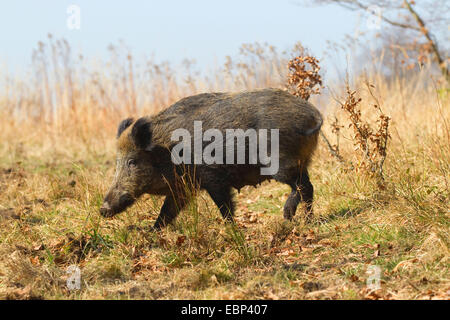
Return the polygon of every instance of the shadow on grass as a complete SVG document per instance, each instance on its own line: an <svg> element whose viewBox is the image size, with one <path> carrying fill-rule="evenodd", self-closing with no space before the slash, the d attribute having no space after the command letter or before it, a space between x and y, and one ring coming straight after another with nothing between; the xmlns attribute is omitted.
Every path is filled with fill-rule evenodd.
<svg viewBox="0 0 450 320"><path fill-rule="evenodd" d="M322 216L318 218L318 222L323 224L324 223L329 223L336 220L343 218L347 218L354 217L358 215L370 207L370 203L363 203L356 206L355 207L349 206L345 206L341 208L332 211L326 216Z"/></svg>
<svg viewBox="0 0 450 320"><path fill-rule="evenodd" d="M294 263L290 264L283 264L282 266L284 270L289 271L297 271L304 272L309 266L308 264L300 263Z"/></svg>

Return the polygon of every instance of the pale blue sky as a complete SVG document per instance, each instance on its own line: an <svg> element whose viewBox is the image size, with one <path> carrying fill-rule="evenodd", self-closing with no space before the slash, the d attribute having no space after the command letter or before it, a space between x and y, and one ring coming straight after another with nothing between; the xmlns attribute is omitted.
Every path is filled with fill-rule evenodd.
<svg viewBox="0 0 450 320"><path fill-rule="evenodd" d="M137 57L154 55L158 61L167 60L175 64L186 58L193 58L201 68L210 65L217 61L221 64L225 55L236 55L241 44L258 41L267 42L282 50L291 48L295 42L300 41L316 55L321 56L326 46L326 40L340 41L345 34L353 34L357 26L358 14L334 6L306 7L300 5L294 0L225 0L221 1L203 0L176 1L100 0L21 0L7 1L3 0L0 10L0 36L1 42L0 65L7 65L10 71L29 67L31 60L31 54L38 41L45 41L49 32L56 38L65 37L74 49L81 52L88 57L106 57L108 45L123 39ZM70 4L78 5L81 9L81 30L69 30L66 25L68 15L66 11Z"/></svg>

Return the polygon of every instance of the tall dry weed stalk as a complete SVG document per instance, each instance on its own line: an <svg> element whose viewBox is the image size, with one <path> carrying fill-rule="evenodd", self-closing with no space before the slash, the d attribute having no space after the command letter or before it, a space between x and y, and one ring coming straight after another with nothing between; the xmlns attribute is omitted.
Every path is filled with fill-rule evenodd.
<svg viewBox="0 0 450 320"><path fill-rule="evenodd" d="M390 136L388 131L390 118L382 110L379 103L372 90L373 86L366 81L367 89L376 102L373 107L378 113L377 126L375 127L369 123L370 122L362 117L361 106L362 98L357 96L357 92L350 89L349 84L346 85L346 98L344 102L338 101L341 107L345 112L350 122L348 127L353 129L353 134L352 139L355 149L355 151L359 159L355 167L356 170L362 170L379 178L379 186L381 187L384 180L383 171L383 167L387 153L387 143Z"/></svg>

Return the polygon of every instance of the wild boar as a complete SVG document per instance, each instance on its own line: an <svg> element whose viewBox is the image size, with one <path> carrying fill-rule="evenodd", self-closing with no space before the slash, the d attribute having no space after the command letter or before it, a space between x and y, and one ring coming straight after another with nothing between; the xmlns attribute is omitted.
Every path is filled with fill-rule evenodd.
<svg viewBox="0 0 450 320"><path fill-rule="evenodd" d="M304 200L307 218L312 214L313 188L308 173L308 166L317 144L319 132L323 121L320 112L310 103L283 90L271 88L237 93L205 93L183 98L159 114L134 120L130 118L123 120L117 128L117 163L114 179L100 209L101 216L111 217L123 211L145 193L166 196L154 227L156 231L173 221L189 200L189 187L197 187L207 191L226 220L233 221L234 210L232 188L239 189L247 185L257 185L265 180L272 179L289 185L292 190L284 206L284 218L292 219L300 202ZM194 183L186 187L186 176Z"/></svg>

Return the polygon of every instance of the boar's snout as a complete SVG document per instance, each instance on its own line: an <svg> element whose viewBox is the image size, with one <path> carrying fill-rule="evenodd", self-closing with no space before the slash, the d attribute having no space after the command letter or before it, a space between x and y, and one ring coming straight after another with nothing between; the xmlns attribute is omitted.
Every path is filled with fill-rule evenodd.
<svg viewBox="0 0 450 320"><path fill-rule="evenodd" d="M105 217L111 217L123 211L128 207L134 203L134 199L131 195L127 193L123 193L119 195L110 192L105 198L103 204L100 209L100 214Z"/></svg>
<svg viewBox="0 0 450 320"><path fill-rule="evenodd" d="M100 214L105 217L109 217L112 216L112 211L110 206L108 202L106 200L100 208Z"/></svg>

